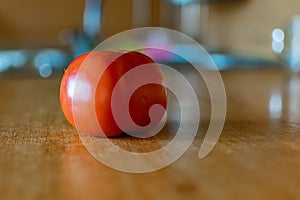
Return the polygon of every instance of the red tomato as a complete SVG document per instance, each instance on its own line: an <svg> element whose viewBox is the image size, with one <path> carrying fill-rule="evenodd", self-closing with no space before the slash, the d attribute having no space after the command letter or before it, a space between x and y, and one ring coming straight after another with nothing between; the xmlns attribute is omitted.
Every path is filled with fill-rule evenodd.
<svg viewBox="0 0 300 200"><path fill-rule="evenodd" d="M152 83L146 84L134 91L129 101L129 112L132 119L138 126L145 126L150 123L149 110L152 105L157 104L161 104L166 110L167 102L167 92L161 71L151 58L139 52L116 52L99 51L91 53L97 58L96 66L90 65L85 65L91 73L89 83L93 85L93 74L97 73L97 70L104 70L95 88L95 95L87 102L91 104L94 102L94 106L98 122L101 127L103 132L93 133L89 133L89 127L84 127L81 132L96 136L105 136L110 137L119 135L123 132L117 124L113 115L111 106L112 94L115 87L120 78L130 70L141 65L151 63L151 71L146 75L154 77L156 84ZM75 89L71 87L70 88L71 80L78 75L83 62L90 53L86 53L76 58L68 67L61 81L60 94L60 100L62 111L69 122L73 127L77 128L74 121L74 115L72 107L73 97L68 90ZM120 83L122 87L122 92L126 93L128 84L132 84L131 81L125 82L124 81ZM105 69L107 62L111 64ZM114 62L109 62L113 58ZM81 122L85 125L85 121ZM86 125L90 127L94 125ZM164 116L160 116L161 119Z"/></svg>

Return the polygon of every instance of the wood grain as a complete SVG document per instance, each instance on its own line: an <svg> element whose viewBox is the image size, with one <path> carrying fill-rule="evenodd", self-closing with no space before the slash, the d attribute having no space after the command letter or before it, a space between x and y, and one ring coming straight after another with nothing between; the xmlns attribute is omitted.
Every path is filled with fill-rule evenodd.
<svg viewBox="0 0 300 200"><path fill-rule="evenodd" d="M221 73L226 87L228 102L228 110L224 130L218 143L211 153L205 158L200 160L197 156L202 141L201 136L197 137L193 144L183 156L170 166L156 172L145 174L131 174L119 172L105 166L92 157L84 147L77 133L66 121L60 110L58 97L59 85L59 78L45 80L35 79L0 79L0 178L0 199L300 199L300 171L300 128L299 124L300 108L300 85L297 78L288 79L282 71L231 71ZM114 139L114 142L126 149L134 151L149 151L160 147L173 137L172 131L176 130L176 121L171 121L168 127L158 136L150 139L140 140L126 136ZM210 101L204 91L200 96L203 115L198 134L204 134L208 123ZM275 108L270 107L271 103Z"/></svg>

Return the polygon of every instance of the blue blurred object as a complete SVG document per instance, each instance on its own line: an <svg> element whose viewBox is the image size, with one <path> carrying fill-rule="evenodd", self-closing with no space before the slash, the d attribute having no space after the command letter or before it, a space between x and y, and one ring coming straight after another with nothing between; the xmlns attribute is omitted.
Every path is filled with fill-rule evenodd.
<svg viewBox="0 0 300 200"><path fill-rule="evenodd" d="M47 49L36 54L35 58L34 59L34 64L35 66L38 70L41 77L46 78L50 77L53 71L53 69L62 69L70 63L69 55L62 51L60 51L56 49Z"/></svg>
<svg viewBox="0 0 300 200"><path fill-rule="evenodd" d="M219 70L227 70L236 68L243 69L248 69L261 68L262 66L267 67L274 67L279 66L279 63L273 60L262 58L247 56L234 55L214 53L210 53L209 55L212 60L216 65ZM205 59L207 55L199 55L198 50L197 52L197 47L189 44L176 44L171 46L170 48L182 55L188 54L189 58L192 62L201 64L205 69L211 69L209 60ZM157 62L168 63L174 63L183 64L187 62L185 59L171 52L164 52L161 50L150 54L148 55Z"/></svg>
<svg viewBox="0 0 300 200"><path fill-rule="evenodd" d="M75 58L82 54L87 52L93 49L94 48L93 39L90 37L84 32L73 33L73 39L71 45L70 43L72 54L72 58Z"/></svg>
<svg viewBox="0 0 300 200"><path fill-rule="evenodd" d="M93 38L99 34L99 31L101 27L101 12L102 0L85 0L85 5L83 17L83 30L89 37Z"/></svg>
<svg viewBox="0 0 300 200"><path fill-rule="evenodd" d="M71 60L70 53L67 52L61 49L23 49L21 50L12 50L0 51L0 70L1 76L21 75L30 74L36 74L32 72L38 70L41 77L46 78L51 76L53 71L61 71L69 64ZM35 67L32 68L33 64Z"/></svg>
<svg viewBox="0 0 300 200"><path fill-rule="evenodd" d="M201 1L199 0L170 0L171 2L177 5L185 5L197 2Z"/></svg>
<svg viewBox="0 0 300 200"><path fill-rule="evenodd" d="M36 68L39 69L42 65L47 64L54 68L58 68L56 69L62 68L68 64L69 60L68 58L67 60L68 55L65 52L54 49L48 49L37 53L37 54L34 59L34 63Z"/></svg>
<svg viewBox="0 0 300 200"><path fill-rule="evenodd" d="M19 68L20 67L25 64L28 60L28 58L25 53L21 50L13 50L9 51L6 51L0 52L0 72L2 72L6 70L11 67Z"/></svg>

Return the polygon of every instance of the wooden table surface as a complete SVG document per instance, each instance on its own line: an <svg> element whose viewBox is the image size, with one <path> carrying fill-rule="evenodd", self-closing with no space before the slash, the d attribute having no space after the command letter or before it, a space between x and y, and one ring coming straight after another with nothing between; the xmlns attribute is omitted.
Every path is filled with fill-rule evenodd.
<svg viewBox="0 0 300 200"><path fill-rule="evenodd" d="M220 139L211 153L203 159L198 159L197 154L202 141L202 137L197 137L193 144L185 154L173 164L161 170L145 174L131 174L120 172L105 166L92 157L83 145L77 133L66 121L61 111L58 98L59 86L59 78L43 80L39 79L18 78L0 79L0 199L231 199L300 199L300 80L296 78L288 79L284 72L276 70L263 70L259 71L230 71L222 73L226 89L228 102L225 126ZM130 150L142 151L157 148L173 136L168 133L162 133L167 136L142 140L125 137L115 138L116 143ZM209 114L209 99L204 95L201 99L201 111L202 119L199 134L205 131Z"/></svg>

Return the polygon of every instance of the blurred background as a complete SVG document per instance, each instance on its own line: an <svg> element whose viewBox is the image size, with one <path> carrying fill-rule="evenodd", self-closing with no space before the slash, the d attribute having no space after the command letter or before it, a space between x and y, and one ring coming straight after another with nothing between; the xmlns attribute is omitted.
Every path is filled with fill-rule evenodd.
<svg viewBox="0 0 300 200"><path fill-rule="evenodd" d="M277 67L284 62L291 66L292 62L297 64L298 60L290 61L291 57L296 57L299 48L293 46L297 41L296 33L299 28L299 18L296 13L300 13L300 2L296 0L168 0L46 0L30 0L24 1L18 0L2 1L0 3L0 73L2 77L14 75L37 75L47 78L57 73L61 73L71 60L78 55L89 50L106 38L122 31L137 27L150 26L160 26L177 30L187 34L201 43L211 54L218 67L222 70L232 68L236 66L248 68L266 66Z"/></svg>

